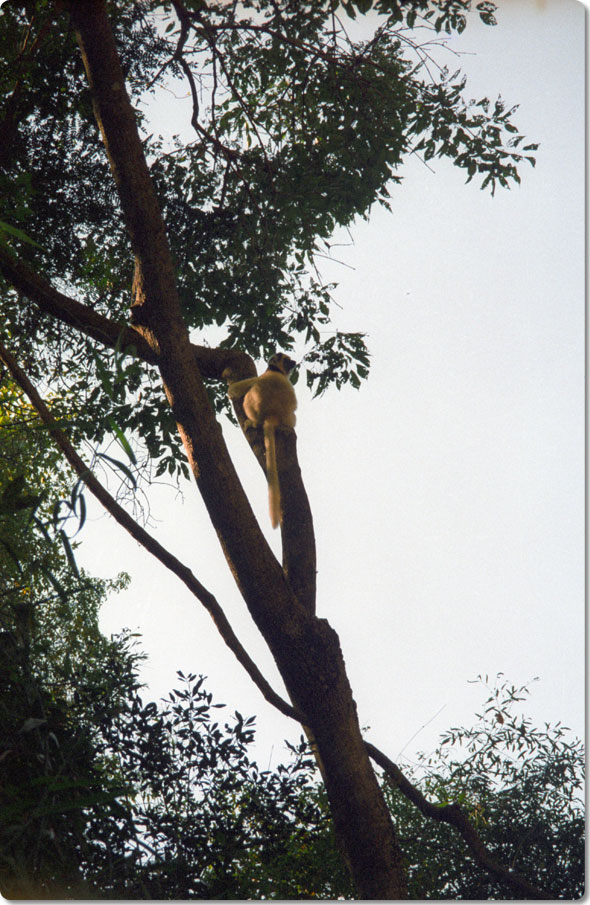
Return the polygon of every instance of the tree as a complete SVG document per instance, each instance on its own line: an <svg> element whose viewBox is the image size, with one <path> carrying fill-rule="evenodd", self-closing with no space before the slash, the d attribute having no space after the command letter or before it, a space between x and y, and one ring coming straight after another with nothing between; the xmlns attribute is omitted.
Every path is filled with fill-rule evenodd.
<svg viewBox="0 0 590 905"><path fill-rule="evenodd" d="M297 459L295 433L284 434L277 445L281 472L283 561L275 559L254 517L222 439L214 413L226 406L223 379L254 374L253 358L278 346L290 350L298 337L306 343L307 382L319 392L330 382L358 384L368 371L368 354L361 335L337 333L323 342L318 327L330 317L330 292L313 267L319 244L386 196L406 153L443 154L491 189L519 179L516 165L531 155L503 103L463 101L464 78L446 71L434 83L427 75L428 54L400 26L414 26L417 17L437 31L464 28L469 2L377 0L373 8L383 16L373 37L362 44L349 39L341 18L370 10L372 3L351 0L341 5L257 0L234 6L201 0L123 3L94 0L38 1L7 4L1 22L3 50L2 187L18 188L18 203L3 213L0 269L5 280L3 360L81 480L137 539L178 575L213 615L225 640L271 702L304 725L320 763L335 827L361 897L398 898L406 894L402 854L368 754L379 756L363 741L337 635L325 620L315 616L315 549L312 518ZM73 446L88 441L96 448L110 435L120 443L134 467L140 462L127 437L138 437L144 460L182 479L192 472L238 587L277 664L292 702L281 701L241 646L218 603L186 566L161 547L97 480ZM183 76L191 93L194 140L167 148L153 135L139 137L147 116L138 110L154 87ZM214 326L223 334L216 348L190 344L189 330L212 331ZM246 436L264 468L260 431L246 426ZM52 391L51 412L31 381L40 381ZM118 462L129 492L137 478L128 465ZM480 2L479 15L492 25L494 5ZM131 290L130 325L125 320Z"/></svg>

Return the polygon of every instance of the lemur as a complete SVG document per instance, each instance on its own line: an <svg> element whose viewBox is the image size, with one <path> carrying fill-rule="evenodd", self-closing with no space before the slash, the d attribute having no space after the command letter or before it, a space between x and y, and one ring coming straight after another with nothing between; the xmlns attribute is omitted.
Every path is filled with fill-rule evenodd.
<svg viewBox="0 0 590 905"><path fill-rule="evenodd" d="M266 455L266 472L269 490L269 507L272 526L276 528L279 522L280 510L280 490L276 460L275 431L278 426L294 428L296 421L295 412L297 401L293 387L287 375L297 364L284 353L277 353L270 358L266 371L260 376L234 382L229 384L228 395L233 399L243 396L243 406L247 419L253 426L263 426Z"/></svg>

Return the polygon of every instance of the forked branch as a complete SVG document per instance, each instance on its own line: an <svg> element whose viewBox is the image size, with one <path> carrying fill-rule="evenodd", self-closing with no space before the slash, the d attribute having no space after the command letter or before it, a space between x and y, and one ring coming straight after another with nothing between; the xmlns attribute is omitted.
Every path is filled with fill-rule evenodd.
<svg viewBox="0 0 590 905"><path fill-rule="evenodd" d="M137 329L122 322L113 320L57 290L53 286L5 249L0 247L0 271L10 284L35 304L38 308L110 348L118 347L153 365L158 365L158 354ZM283 478L285 502L291 514L283 528L283 568L297 597L306 608L313 610L315 599L315 576L316 572L315 547L311 511L297 459L295 436L282 440L284 468ZM236 349L214 348L190 344L201 375L206 379L221 380L223 373L237 379L255 376L256 370L251 358L245 353ZM264 448L256 431L249 430L246 436L259 462L264 463Z"/></svg>

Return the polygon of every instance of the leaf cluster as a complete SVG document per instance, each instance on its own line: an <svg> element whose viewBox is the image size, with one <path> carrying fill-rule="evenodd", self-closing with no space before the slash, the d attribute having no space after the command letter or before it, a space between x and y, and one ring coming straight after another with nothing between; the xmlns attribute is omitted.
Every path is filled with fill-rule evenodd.
<svg viewBox="0 0 590 905"><path fill-rule="evenodd" d="M460 33L466 28L468 14L473 6L471 0L414 0L412 4L399 0L347 0L341 4L351 18L356 18L356 11L365 14L373 9L379 13L388 15L394 22L403 22L410 28L414 28L417 22L423 21L431 23L436 32L444 31L450 35L454 30ZM485 0L474 5L482 21L488 25L496 25L494 13L497 8L496 3Z"/></svg>
<svg viewBox="0 0 590 905"><path fill-rule="evenodd" d="M27 870L29 891L61 889L62 897L77 896L83 888L85 897L179 899L184 898L283 899L355 897L334 838L327 802L304 740L289 746L289 762L262 771L248 753L254 738L254 719L240 714L217 718L224 706L214 703L201 675L178 673L179 684L160 705L141 700L136 675L138 657L130 652L128 637L111 644L102 670L81 668L72 673L70 702L51 700L61 722L49 721L45 710L20 710L21 760L0 759L12 795L10 815L15 819L21 797L26 832L50 824L65 855L48 866L54 848L49 835L42 836L35 848L40 857L17 862ZM414 769L413 782L434 801L456 801L467 811L482 840L496 858L565 898L577 898L583 890L583 812L579 792L583 766L582 745L560 725L538 729L512 709L529 690L498 681L474 727L452 729L442 737L439 749ZM386 784L386 794L407 860L411 899L511 899L511 891L484 874L467 855L461 840L450 827L424 818L410 802ZM10 891L14 876L5 865L0 877L3 892ZM40 744L53 747L48 762L34 758ZM45 763L43 776L34 780L33 763ZM61 781L57 783L54 768L59 761ZM16 832L12 823L0 832ZM16 745L14 731L8 744Z"/></svg>
<svg viewBox="0 0 590 905"><path fill-rule="evenodd" d="M112 885L105 881L104 872L94 878L103 895L127 898L259 898L269 894L284 870L283 890L296 889L286 869L297 836L306 839L310 827L328 822L326 814L310 795L310 763L303 744L294 752L294 761L273 771L261 771L248 756L247 749L254 739L253 720L236 713L222 724L213 718L214 710L221 707L203 687L204 678L178 672L180 684L159 707L152 703L144 705L139 697L133 698L105 732L105 747L120 773L134 786L124 850L110 847Z"/></svg>
<svg viewBox="0 0 590 905"><path fill-rule="evenodd" d="M89 724L88 696L101 697L111 715L136 687L135 671L137 658L128 652L126 639L107 642L89 619L90 632L80 632L77 646L70 661L61 659L58 650L52 651L48 659L34 642L29 647L18 632L0 631L0 717L3 729L0 742L0 891L8 898L89 898L97 895L85 876L84 865L94 847L100 848L100 840L88 842L88 830L95 823L110 822L113 827L124 826L126 812L120 801L127 787L112 771L105 771L96 740L98 726ZM86 707L82 713L80 703L84 698Z"/></svg>
<svg viewBox="0 0 590 905"><path fill-rule="evenodd" d="M442 805L457 802L467 812L479 835L495 859L544 889L553 890L558 898L576 899L584 892L584 804L583 800L584 752L582 743L559 723L538 728L516 708L529 696L529 686L511 686L500 673L490 686L488 677L477 677L489 693L473 727L455 727L442 734L439 747L429 756L421 755L417 766L411 772L428 798ZM466 852L461 840L449 825L430 821L415 811L409 813L407 804L389 790L388 795L395 813L399 809L399 830L407 860L413 898L509 899L517 897L506 885L482 873Z"/></svg>
<svg viewBox="0 0 590 905"><path fill-rule="evenodd" d="M75 560L76 535L84 523L86 508L80 481L71 484L71 479L45 429L38 421L35 413L6 377L0 387L0 630L11 636L35 661L47 680L75 663L80 637L99 644L98 609L107 593L124 587L127 579L122 574L115 582L92 579L79 568Z"/></svg>
<svg viewBox="0 0 590 905"><path fill-rule="evenodd" d="M97 761L93 738L97 727L78 709L84 689L101 687L99 694L112 712L134 687L133 659L123 657L121 644L107 641L98 629L98 611L108 592L125 587L125 576L111 582L91 578L75 564L73 536L84 517L84 503L78 487L68 492L69 475L61 469L57 453L35 421L32 411L6 379L0 388L2 411L0 420L0 725L0 886L5 896L18 898L85 897L90 893L79 866L86 846L85 835L90 813L121 812L116 800L121 788L115 788ZM24 432L17 429L19 420L29 426ZM125 669L112 668L125 662Z"/></svg>
<svg viewBox="0 0 590 905"><path fill-rule="evenodd" d="M258 360L278 348L295 351L305 363L307 384L319 393L331 384L359 386L368 373L369 358L362 333L344 334L333 326L333 286L325 283L318 270L319 255L336 229L348 227L376 202L386 204L408 154L448 158L491 190L519 181L517 167L533 151L513 124L514 107L464 99L465 79L460 73L431 76L432 53L412 29L418 26L433 34L463 30L471 4L465 0L375 0L351 0L344 4L257 0L233 4L109 0L108 6L127 82L144 136L144 147L168 227L186 325L215 345L238 346ZM26 4L6 3L0 21L0 196L1 241L16 244L26 235L21 254L66 291L82 295L85 302L122 322L131 301L132 258L69 22L55 5L36 0ZM141 376L126 369L130 389L125 399L118 390L117 359L95 351L72 330L33 310L8 290L1 305L5 327L15 339L27 337L18 355L32 377L65 389L57 394L70 409L70 422L97 445L105 425L114 423L124 436L141 435L149 456L160 460L157 468L174 474L180 466L174 431L148 370ZM188 93L186 118L172 142L161 137L170 127L160 119L167 92ZM378 13L374 35L362 41L350 36L348 18L371 11ZM479 3L476 10L486 23L494 24L493 3ZM212 386L212 399L220 407L222 394ZM141 391L141 407L133 401Z"/></svg>
<svg viewBox="0 0 590 905"><path fill-rule="evenodd" d="M422 132L429 123L428 135L421 137L414 147L414 151L423 153L425 160L445 156L451 158L455 166L468 170L467 182L471 181L476 174L482 176L481 189L490 188L493 196L497 184L508 188L510 179L520 184L518 165L524 158L534 166L535 160L530 153L538 148L537 143L518 148L524 138L510 120L518 106L508 109L500 98L492 105L488 98L466 103L463 96L467 78L457 70L451 75L446 67L442 72L440 82L435 86L425 86L415 114L416 130Z"/></svg>

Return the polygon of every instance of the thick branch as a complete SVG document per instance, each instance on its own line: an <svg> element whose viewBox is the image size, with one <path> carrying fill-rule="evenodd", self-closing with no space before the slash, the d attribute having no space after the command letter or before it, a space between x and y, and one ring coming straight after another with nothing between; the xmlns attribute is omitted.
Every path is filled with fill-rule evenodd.
<svg viewBox="0 0 590 905"><path fill-rule="evenodd" d="M51 284L14 256L5 248L0 246L0 272L11 285L46 313L69 325L111 349L117 345L150 364L158 365L159 355L136 328L119 321L115 321L55 289ZM236 379L251 376L255 373L254 365L249 356L239 350L211 348L190 344L200 372L204 378L221 380L222 372L229 367L236 375Z"/></svg>
<svg viewBox="0 0 590 905"><path fill-rule="evenodd" d="M110 319L91 308L60 292L21 261L14 256L4 247L0 247L0 272L11 285L45 312L111 348L121 339L123 349L134 346L138 356L150 364L157 364L158 355L136 329Z"/></svg>
<svg viewBox="0 0 590 905"><path fill-rule="evenodd" d="M98 480L75 450L65 433L55 425L55 421L40 395L12 355L0 341L0 358L5 364L15 380L27 396L53 439L75 472L84 482L90 491L121 526L165 567L176 575L209 612L224 641L251 677L266 699L282 713L301 722L305 721L303 715L280 697L272 688L248 654L235 634L221 606L216 599L198 580L191 571L135 521L115 500Z"/></svg>
<svg viewBox="0 0 590 905"><path fill-rule="evenodd" d="M294 431L285 432L277 431L276 444L283 514L280 525L283 555L283 570L297 598L309 613L315 613L316 599L316 551L312 512L299 465L297 453L297 439ZM234 409L247 440L262 469L266 474L266 459L263 430L254 426L246 419L241 398L233 400ZM232 380L240 378L232 368L227 368L223 376Z"/></svg>
<svg viewBox="0 0 590 905"><path fill-rule="evenodd" d="M450 824L460 833L475 860L482 868L507 885L525 899L551 900L557 898L552 894L537 887L520 875L497 862L491 855L459 805L453 804L441 806L431 803L404 775L397 765L372 744L365 742L370 757L383 769L390 784L397 788L426 816L436 821Z"/></svg>

